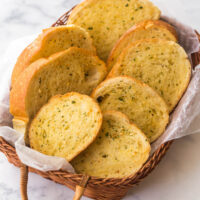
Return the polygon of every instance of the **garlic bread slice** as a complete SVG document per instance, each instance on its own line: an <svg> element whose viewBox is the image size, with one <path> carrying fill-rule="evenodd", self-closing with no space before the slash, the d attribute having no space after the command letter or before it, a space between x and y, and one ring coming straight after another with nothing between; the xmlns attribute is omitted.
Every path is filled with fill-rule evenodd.
<svg viewBox="0 0 200 200"><path fill-rule="evenodd" d="M150 142L155 141L164 131L169 119L168 110L167 106L163 99L149 86L137 80L130 77L122 76L118 76L120 77L116 77L108 79L103 82L93 91L92 96L94 98L98 101L102 111L113 110L119 111L127 115L131 121L137 125L145 134L149 138Z"/></svg>
<svg viewBox="0 0 200 200"><path fill-rule="evenodd" d="M103 113L103 121L101 130L98 136L92 144L84 151L75 158L71 162L77 173L85 174L102 178L121 178L133 175L139 170L149 157L149 153L151 148L148 140L141 130L137 128L134 124L130 123L130 122L126 115L116 111L107 111Z"/></svg>
<svg viewBox="0 0 200 200"><path fill-rule="evenodd" d="M98 105L91 97L77 93L73 92L63 95L59 95L52 97L48 103L42 107L36 116L31 123L29 133L30 146L34 149L38 151L47 155L61 157L65 158L68 161L72 160L73 158L86 148L89 144L93 142L97 136L101 127L102 121L102 116L101 111Z"/></svg>
<svg viewBox="0 0 200 200"><path fill-rule="evenodd" d="M167 40L177 42L178 37L175 28L169 24L163 21L159 20L146 20L148 21L141 22L135 25L126 32L117 42L113 48L111 52L107 61L107 67L110 72L111 69L117 61L117 60L121 53L127 46L133 42L138 40L149 39L154 39L154 38Z"/></svg>
<svg viewBox="0 0 200 200"><path fill-rule="evenodd" d="M107 73L105 63L102 61L90 51L89 51L75 47L72 47L64 51L54 54L47 59L40 59L33 63L22 72L13 86L10 95L10 112L14 117L13 121L14 127L22 129L25 127L29 120L33 118L40 108L53 96L57 94L63 94L74 91L85 94L90 94L95 87L102 81Z"/></svg>
<svg viewBox="0 0 200 200"><path fill-rule="evenodd" d="M156 39L151 39L149 40L143 40L137 41L129 45L122 53L114 66L108 76L109 77L113 77L121 75L127 75L142 81L152 87L156 92L160 94L167 104L170 113L181 98L189 83L191 75L191 65L187 55L183 48L178 44L176 42Z"/></svg>
<svg viewBox="0 0 200 200"><path fill-rule="evenodd" d="M26 48L24 50L18 58L12 73L12 86L17 79L20 73L32 63L38 59L42 58L46 58L50 56L55 53L62 51L74 46L77 47L86 49L91 51L94 55L96 54L96 50L94 46L93 45L92 40L90 36L87 31L82 28L78 26L73 25L70 25L66 26L61 26L48 28L43 30L43 32Z"/></svg>
<svg viewBox="0 0 200 200"><path fill-rule="evenodd" d="M89 0L85 0L74 8L71 13L67 22L67 24L74 24L82 27L87 30L90 34L94 42L95 48L96 46L98 56L103 60L106 61L113 47L120 37L130 28L137 23L142 21L151 19L156 20L160 18L160 10L155 6L148 0Z"/></svg>

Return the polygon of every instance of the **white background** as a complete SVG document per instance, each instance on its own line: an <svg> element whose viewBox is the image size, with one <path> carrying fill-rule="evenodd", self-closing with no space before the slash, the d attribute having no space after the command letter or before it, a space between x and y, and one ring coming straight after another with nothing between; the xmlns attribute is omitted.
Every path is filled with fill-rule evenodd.
<svg viewBox="0 0 200 200"><path fill-rule="evenodd" d="M128 194L125 199L130 200L200 200L200 134L197 134L180 139L174 143L158 167L138 186L132 189ZM50 26L61 15L74 5L80 1L78 0L0 0L0 36L1 40L0 47L0 54L4 53L6 48L10 42L18 38L38 32L42 29ZM29 200L68 200L72 199L73 192L67 188L58 184L56 184L37 175L31 173L29 176ZM19 170L10 164L9 164L4 155L0 152L0 200L16 200L20 199L19 186ZM186 17L181 20L183 21L188 21L191 26L200 31L200 0L179 0L183 8L181 11L185 12ZM176 0L165 0L172 5Z"/></svg>

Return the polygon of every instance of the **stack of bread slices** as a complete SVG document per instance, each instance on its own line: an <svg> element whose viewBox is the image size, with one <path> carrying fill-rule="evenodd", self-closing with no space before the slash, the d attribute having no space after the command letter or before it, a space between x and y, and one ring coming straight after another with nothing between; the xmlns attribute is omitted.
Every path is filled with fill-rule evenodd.
<svg viewBox="0 0 200 200"><path fill-rule="evenodd" d="M175 107L189 84L191 73L191 66L186 53L178 43L178 38L174 27L160 19L160 10L148 0L85 0L73 9L68 20L67 25L45 29L20 55L13 70L10 97L10 111L13 116L13 127L18 131L28 136L28 142L31 148L47 155L63 157L72 164L76 172L104 178L120 178L135 174L149 158L150 150L150 143L154 142L165 130L169 120L169 115Z"/></svg>

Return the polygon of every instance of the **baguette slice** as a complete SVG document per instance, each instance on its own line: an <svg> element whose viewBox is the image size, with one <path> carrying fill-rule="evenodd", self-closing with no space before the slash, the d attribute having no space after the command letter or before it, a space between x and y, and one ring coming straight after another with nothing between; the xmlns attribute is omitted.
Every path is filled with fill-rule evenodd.
<svg viewBox="0 0 200 200"><path fill-rule="evenodd" d="M43 33L39 35L37 39L30 44L21 54L19 57L13 70L12 77L12 86L18 77L21 72L32 63L38 59L41 58L46 58L53 54L67 49L73 46L79 47L80 48L84 48L91 51L95 54L96 54L96 50L92 43L92 40L87 32L82 28L78 26L72 25L68 25L70 26L65 26L53 27L43 30Z"/></svg>
<svg viewBox="0 0 200 200"><path fill-rule="evenodd" d="M188 59L188 57L183 48L178 44L172 41L161 40L157 39L152 39L146 40L137 41L129 45L122 53L119 58L117 62L107 77L113 77L121 75L127 75L140 80L147 84L156 90L163 98L167 104L170 112L171 112L178 102L186 89L189 83L191 74L191 65Z"/></svg>
<svg viewBox="0 0 200 200"><path fill-rule="evenodd" d="M102 116L101 111L98 105L91 97L77 93L73 92L63 95L59 95L51 98L49 102L41 108L36 116L31 123L29 131L30 145L32 148L38 151L47 155L54 156L62 157L69 161L70 161L77 155L82 151L87 148L88 145L94 141L101 127L102 121Z"/></svg>
<svg viewBox="0 0 200 200"><path fill-rule="evenodd" d="M99 103L102 111L112 110L116 110L121 112L127 115L131 121L134 123L144 132L151 142L155 141L164 131L169 119L168 110L167 106L163 99L151 88L147 85L137 80L127 76L121 76L109 79L108 79L100 84L92 93L92 97L96 99Z"/></svg>
<svg viewBox="0 0 200 200"><path fill-rule="evenodd" d="M103 121L102 128L98 136L94 142L84 151L75 158L71 162L73 166L78 173L85 174L102 178L121 178L133 175L139 170L149 157L150 147L148 140L141 130L137 128L134 124L130 123L130 122L126 115L116 111L108 111L103 114Z"/></svg>
<svg viewBox="0 0 200 200"><path fill-rule="evenodd" d="M10 94L10 112L14 117L13 121L14 127L18 130L25 128L29 120L33 118L40 108L53 96L57 94L64 94L73 91L86 94L90 94L95 87L103 80L106 74L106 67L104 63L96 56L94 56L91 52L84 49L80 49L76 47L72 47L67 50L55 54L51 56L47 59L40 59L33 63L21 73L16 83L14 84Z"/></svg>
<svg viewBox="0 0 200 200"><path fill-rule="evenodd" d="M172 41L177 42L178 37L175 28L173 27L169 24L163 21L159 20L148 20L137 24L127 31L118 41L112 50L107 61L107 67L109 71L110 71L112 67L113 67L122 51L131 43L137 40L148 39L153 39L153 38L169 40Z"/></svg>
<svg viewBox="0 0 200 200"><path fill-rule="evenodd" d="M103 60L106 61L113 47L120 37L130 28L135 24L142 21L146 20L151 19L155 20L160 18L160 10L156 7L148 0L91 0L85 0L73 9L71 14L69 17L67 24L74 24L82 27L89 31L90 34L94 41L94 44L97 49L98 56Z"/></svg>

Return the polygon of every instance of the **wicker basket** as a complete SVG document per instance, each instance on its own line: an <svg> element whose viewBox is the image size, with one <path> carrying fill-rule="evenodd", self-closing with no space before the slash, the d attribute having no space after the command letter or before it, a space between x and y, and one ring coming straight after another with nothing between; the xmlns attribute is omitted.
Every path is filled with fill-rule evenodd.
<svg viewBox="0 0 200 200"><path fill-rule="evenodd" d="M105 179L101 178L91 177L85 182L86 188L84 192L84 195L91 198L101 200L109 199L110 200L116 200L120 199L125 196L128 190L132 187L138 183L152 171L158 164L170 146L173 141L170 141L160 146L160 147L149 159L139 171L138 173L133 176L131 176L121 179L107 178ZM43 177L64 185L74 190L75 190L76 186L82 184L85 176L78 174L73 174L63 171L53 171L43 172L33 168L29 167L29 171L36 173ZM9 162L13 164L18 167L21 167L22 165L17 155L14 147L9 144L0 136L0 149L6 156ZM56 23L51 26L57 26L66 24L66 22L73 7L72 9L59 18ZM192 55L193 67L194 67L200 63L200 51ZM197 32L197 34L200 39L200 36Z"/></svg>

